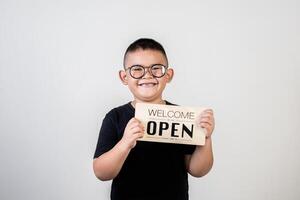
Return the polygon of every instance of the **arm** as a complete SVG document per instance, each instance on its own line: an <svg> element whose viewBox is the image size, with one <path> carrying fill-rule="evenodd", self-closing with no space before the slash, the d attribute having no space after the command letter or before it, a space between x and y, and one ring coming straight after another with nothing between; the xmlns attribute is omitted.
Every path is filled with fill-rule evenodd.
<svg viewBox="0 0 300 200"><path fill-rule="evenodd" d="M110 180L116 177L120 171L131 149L135 147L137 139L143 136L143 127L140 122L136 119L132 118L128 123L125 129L124 134L122 138L112 149L98 157L93 160L93 167L94 173L96 177L103 181Z"/></svg>
<svg viewBox="0 0 300 200"><path fill-rule="evenodd" d="M123 145L121 141L120 141L109 151L94 159L93 162L93 168L95 176L101 180L104 181L110 180L116 177L124 163L130 151L130 149Z"/></svg>
<svg viewBox="0 0 300 200"><path fill-rule="evenodd" d="M203 112L200 119L200 123L199 121L201 127L205 128L206 132L206 142L204 146L197 146L195 150L192 155L186 155L185 157L185 161L188 173L195 177L200 177L205 175L209 172L213 165L213 159L212 142L211 135L213 131L214 127L214 122L213 111L209 109Z"/></svg>
<svg viewBox="0 0 300 200"><path fill-rule="evenodd" d="M188 173L195 177L201 177L205 175L209 172L213 165L213 158L212 143L211 138L207 138L209 139L206 139L206 143L205 146L197 146L195 150L192 155L187 155L185 156L185 160L187 168Z"/></svg>

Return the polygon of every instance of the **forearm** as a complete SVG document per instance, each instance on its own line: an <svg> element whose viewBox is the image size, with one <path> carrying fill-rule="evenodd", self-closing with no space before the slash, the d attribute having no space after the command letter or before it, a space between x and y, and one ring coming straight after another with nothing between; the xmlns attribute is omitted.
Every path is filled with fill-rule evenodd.
<svg viewBox="0 0 300 200"><path fill-rule="evenodd" d="M120 141L120 142L115 145L111 150L103 154L97 158L93 160L93 167L96 177L103 181L110 180L116 177L120 171L130 151L130 148L129 148Z"/></svg>
<svg viewBox="0 0 300 200"><path fill-rule="evenodd" d="M197 146L194 152L191 156L189 161L188 170L188 171L192 176L199 177L206 175L210 170L212 167L213 163L213 159L212 142L211 138L207 138L206 140L206 144L203 146Z"/></svg>

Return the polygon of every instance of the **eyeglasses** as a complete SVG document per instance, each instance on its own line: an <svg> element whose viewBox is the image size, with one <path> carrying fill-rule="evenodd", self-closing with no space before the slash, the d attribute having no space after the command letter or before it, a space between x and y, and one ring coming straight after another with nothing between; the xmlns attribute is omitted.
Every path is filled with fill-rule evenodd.
<svg viewBox="0 0 300 200"><path fill-rule="evenodd" d="M146 68L148 68L151 75L156 78L160 78L164 76L166 72L168 67L165 66L161 64L154 64L148 67L146 67L139 65L134 65L124 70L129 70L129 74L130 74L132 78L137 79L139 79L143 77L146 73Z"/></svg>

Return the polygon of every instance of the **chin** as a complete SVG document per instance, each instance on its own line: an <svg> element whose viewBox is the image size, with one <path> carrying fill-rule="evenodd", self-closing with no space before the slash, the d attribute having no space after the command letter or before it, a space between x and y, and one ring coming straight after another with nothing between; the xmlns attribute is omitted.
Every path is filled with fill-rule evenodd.
<svg viewBox="0 0 300 200"><path fill-rule="evenodd" d="M150 96L144 96L139 98L137 98L146 103L149 102L150 103L155 101L159 98L158 97Z"/></svg>

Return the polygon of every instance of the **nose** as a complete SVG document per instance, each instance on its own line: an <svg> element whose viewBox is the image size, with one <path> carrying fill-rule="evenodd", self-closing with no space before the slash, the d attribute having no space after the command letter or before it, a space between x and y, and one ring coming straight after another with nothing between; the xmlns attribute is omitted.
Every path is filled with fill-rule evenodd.
<svg viewBox="0 0 300 200"><path fill-rule="evenodd" d="M148 67L146 68L145 69L144 76L142 77L153 77L152 72L151 74L151 69L152 68Z"/></svg>

